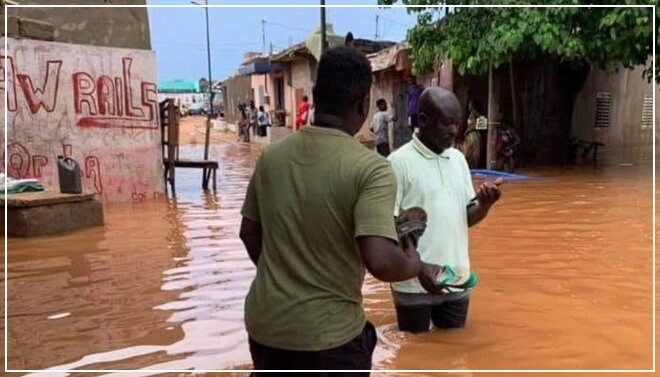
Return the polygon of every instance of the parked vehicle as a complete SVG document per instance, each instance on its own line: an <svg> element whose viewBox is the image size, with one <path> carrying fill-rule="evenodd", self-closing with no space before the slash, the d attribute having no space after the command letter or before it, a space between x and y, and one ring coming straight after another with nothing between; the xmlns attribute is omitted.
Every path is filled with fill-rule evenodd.
<svg viewBox="0 0 660 377"><path fill-rule="evenodd" d="M198 102L196 103L190 103L188 106L188 114L191 115L202 115L206 114L206 112L204 108L204 104L202 102Z"/></svg>

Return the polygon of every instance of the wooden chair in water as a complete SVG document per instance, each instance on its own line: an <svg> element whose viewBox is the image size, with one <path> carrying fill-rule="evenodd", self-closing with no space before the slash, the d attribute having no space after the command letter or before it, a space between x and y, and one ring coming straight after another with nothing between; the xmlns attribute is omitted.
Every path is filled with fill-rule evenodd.
<svg viewBox="0 0 660 377"><path fill-rule="evenodd" d="M174 194L175 190L175 167L190 168L199 168L203 169L202 180L202 188L207 191L210 178L213 182L213 190L216 191L218 162L211 160L183 160L179 158L179 129L180 112L173 99L166 99L160 103L161 135L163 160L164 164L164 177L166 185L169 183Z"/></svg>

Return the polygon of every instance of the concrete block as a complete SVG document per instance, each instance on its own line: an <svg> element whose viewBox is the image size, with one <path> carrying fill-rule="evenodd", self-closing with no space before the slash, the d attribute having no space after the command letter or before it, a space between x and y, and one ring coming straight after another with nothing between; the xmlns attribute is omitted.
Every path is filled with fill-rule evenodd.
<svg viewBox="0 0 660 377"><path fill-rule="evenodd" d="M20 37L19 24L19 18L14 16L8 16L7 19L7 33L9 37ZM4 34L4 29L2 31Z"/></svg>
<svg viewBox="0 0 660 377"><path fill-rule="evenodd" d="M20 37L24 38L35 39L39 40L52 41L55 39L55 31L54 26L50 23L45 22L32 19L24 18L19 18L18 23Z"/></svg>
<svg viewBox="0 0 660 377"><path fill-rule="evenodd" d="M7 215L8 222L7 226L8 230L8 236L13 237L32 237L56 234L86 227L104 225L103 206L98 200L87 200L87 201L47 205L32 207L9 207ZM4 229L4 223L1 228Z"/></svg>

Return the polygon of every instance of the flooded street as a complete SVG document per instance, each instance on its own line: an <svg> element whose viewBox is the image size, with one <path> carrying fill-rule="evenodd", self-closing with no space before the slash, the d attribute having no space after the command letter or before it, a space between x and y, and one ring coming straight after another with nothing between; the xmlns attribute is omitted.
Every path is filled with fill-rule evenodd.
<svg viewBox="0 0 660 377"><path fill-rule="evenodd" d="M255 271L238 237L239 213L247 183L260 149L225 141L212 147L211 158L220 161L218 194L202 194L200 170L177 169L177 201L161 198L105 206L106 225L56 236L30 239L9 239L8 268L8 368L13 369L146 369L142 375L159 374L147 370L251 368L243 319L243 302ZM467 329L455 331L434 331L421 335L399 334L388 285L368 277L364 289L367 317L376 325L380 336L373 367L385 369L652 369L652 187L650 167L618 167L607 170L579 169L527 171L546 178L527 182L511 182L503 187L503 197L484 222L471 230L471 259L482 280L472 296ZM202 155L202 146L182 148L181 157Z"/></svg>

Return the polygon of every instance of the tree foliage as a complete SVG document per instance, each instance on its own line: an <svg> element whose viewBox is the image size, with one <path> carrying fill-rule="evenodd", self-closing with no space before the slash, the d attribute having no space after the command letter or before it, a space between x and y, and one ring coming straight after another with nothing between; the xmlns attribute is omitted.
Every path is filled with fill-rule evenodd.
<svg viewBox="0 0 660 377"><path fill-rule="evenodd" d="M544 57L551 57L563 62L589 63L611 72L622 66L627 68L648 64L652 52L653 8L610 8L602 5L659 5L660 0L613 0L597 1L575 0L546 0L534 2L519 0L506 0L497 3L512 5L537 4L568 5L594 5L589 8L559 8L555 7L503 8L488 7L452 8L449 14L442 18L446 8L432 8L426 7L408 8L408 13L418 13L417 24L408 31L407 38L413 49L414 70L418 73L426 69L437 67L439 57L451 59L461 74L481 74L512 59ZM484 5L492 4L492 0L379 0L379 4L388 5L400 2L406 5Z"/></svg>

